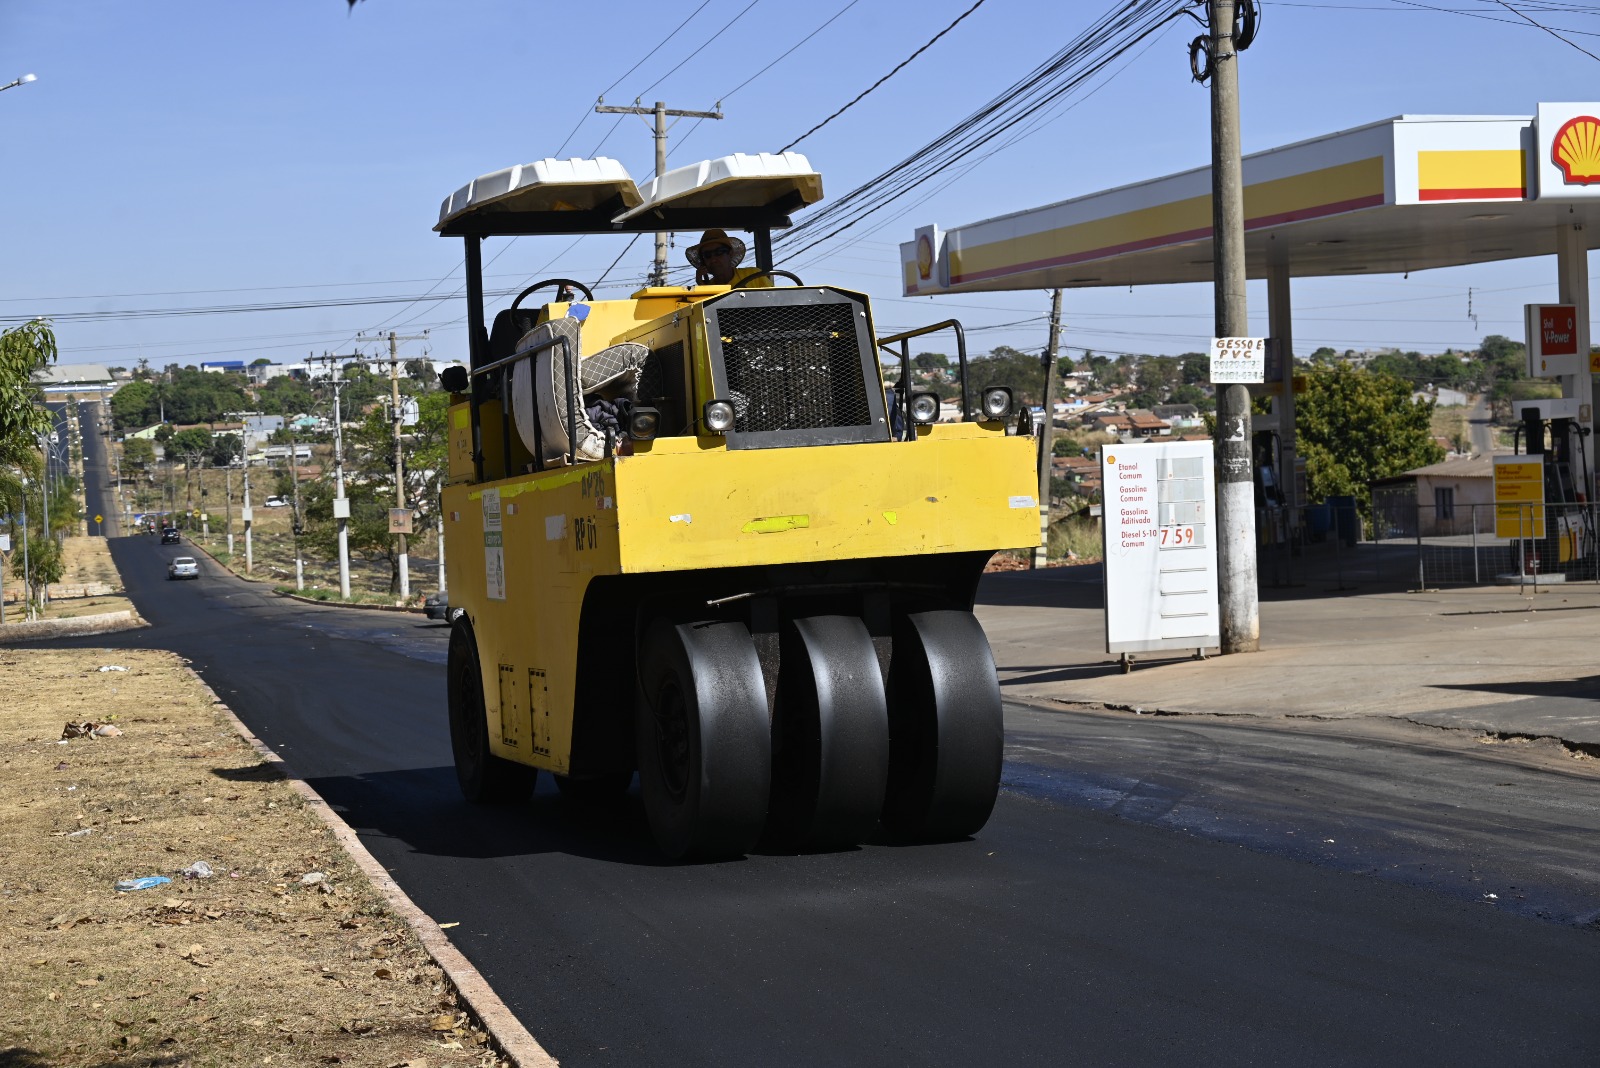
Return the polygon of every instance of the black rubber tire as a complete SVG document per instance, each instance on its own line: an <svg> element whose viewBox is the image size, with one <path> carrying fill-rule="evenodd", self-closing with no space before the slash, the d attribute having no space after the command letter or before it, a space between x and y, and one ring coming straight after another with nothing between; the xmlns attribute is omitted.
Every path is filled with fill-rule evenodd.
<svg viewBox="0 0 1600 1068"><path fill-rule="evenodd" d="M564 799L583 805L608 805L617 802L626 795L633 779L632 771L609 773L581 778L558 775L553 776L557 787Z"/></svg>
<svg viewBox="0 0 1600 1068"><path fill-rule="evenodd" d="M883 823L894 836L914 840L950 840L974 835L986 824L997 798L1003 759L1004 733L1000 691L993 656L983 630L970 611L939 610L905 615L896 620L889 686L890 760Z"/></svg>
<svg viewBox="0 0 1600 1068"><path fill-rule="evenodd" d="M765 825L771 778L770 731L762 670L749 631L743 623L722 621L680 624L658 619L646 629L640 654L640 690L636 716L636 741L641 795L655 842L668 858L704 860L732 858L745 854L758 842Z"/></svg>
<svg viewBox="0 0 1600 1068"><path fill-rule="evenodd" d="M457 779L464 797L470 802L478 804L511 804L526 801L533 793L537 783L537 769L494 756L489 747L488 727L477 646L469 624L463 619L453 624L447 655L447 687L450 734Z"/></svg>
<svg viewBox="0 0 1600 1068"><path fill-rule="evenodd" d="M889 758L888 700L873 643L863 621L853 616L831 615L795 619L784 631L777 704L773 724L773 782L768 824L774 841L788 846L839 847L857 845L875 830L884 804Z"/></svg>

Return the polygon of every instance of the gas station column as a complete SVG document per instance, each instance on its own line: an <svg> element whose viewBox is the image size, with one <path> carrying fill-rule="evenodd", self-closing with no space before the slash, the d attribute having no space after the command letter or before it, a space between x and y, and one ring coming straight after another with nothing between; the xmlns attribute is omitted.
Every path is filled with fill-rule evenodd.
<svg viewBox="0 0 1600 1068"><path fill-rule="evenodd" d="M1285 500L1292 506L1306 504L1296 497L1296 467L1297 445L1295 399L1293 389L1294 367L1292 328L1291 276L1287 243L1273 235L1269 245L1268 288L1269 334L1277 351L1280 375L1279 388L1272 401L1279 439L1279 469L1276 473L1285 491Z"/></svg>
<svg viewBox="0 0 1600 1068"><path fill-rule="evenodd" d="M1578 374L1560 376L1563 396L1575 399L1580 407L1580 427L1592 432L1595 424L1593 408L1594 388L1590 359L1591 345L1591 315L1589 295L1588 250L1583 224L1579 222L1562 222L1557 228L1558 301L1575 307L1577 342L1580 364ZM1592 434L1582 444L1582 455L1588 455L1590 470L1583 496L1592 503L1596 500L1594 474L1596 442Z"/></svg>

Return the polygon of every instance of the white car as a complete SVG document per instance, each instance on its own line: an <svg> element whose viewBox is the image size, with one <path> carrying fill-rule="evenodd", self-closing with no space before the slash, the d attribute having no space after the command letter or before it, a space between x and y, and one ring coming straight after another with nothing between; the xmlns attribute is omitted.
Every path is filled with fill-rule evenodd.
<svg viewBox="0 0 1600 1068"><path fill-rule="evenodd" d="M199 573L197 560L192 557L183 556L174 558L169 565L168 574L168 579L198 579Z"/></svg>
<svg viewBox="0 0 1600 1068"><path fill-rule="evenodd" d="M291 503L288 499L278 496L270 496L266 498L263 506L269 508L288 507Z"/></svg>

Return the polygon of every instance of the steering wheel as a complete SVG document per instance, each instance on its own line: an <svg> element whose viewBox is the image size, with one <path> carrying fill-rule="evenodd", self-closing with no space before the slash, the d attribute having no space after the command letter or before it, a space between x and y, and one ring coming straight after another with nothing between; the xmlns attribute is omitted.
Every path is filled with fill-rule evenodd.
<svg viewBox="0 0 1600 1068"><path fill-rule="evenodd" d="M582 283L572 279L564 278L551 278L537 282L523 290L512 303L510 310L514 311L518 309L522 300L539 289L557 285L573 287L579 291L585 299L592 302L594 298L592 291Z"/></svg>
<svg viewBox="0 0 1600 1068"><path fill-rule="evenodd" d="M796 274L783 270L774 269L756 272L741 279L729 288L734 289L748 288L756 279L763 277L775 277L779 276L789 279L797 286L804 286L803 282Z"/></svg>

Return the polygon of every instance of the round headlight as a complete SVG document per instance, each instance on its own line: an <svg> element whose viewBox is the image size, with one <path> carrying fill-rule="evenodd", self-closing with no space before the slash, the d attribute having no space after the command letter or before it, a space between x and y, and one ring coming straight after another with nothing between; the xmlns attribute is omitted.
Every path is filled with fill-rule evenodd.
<svg viewBox="0 0 1600 1068"><path fill-rule="evenodd" d="M992 387L985 390L982 396L982 409L985 419L992 421L1003 419L1010 413L1012 402L1012 395L1010 389L1006 387Z"/></svg>
<svg viewBox="0 0 1600 1068"><path fill-rule="evenodd" d="M706 403L703 413L703 426L709 431L719 434L725 434L733 428L735 420L735 409L733 403L726 400L714 399Z"/></svg>
<svg viewBox="0 0 1600 1068"><path fill-rule="evenodd" d="M932 393L916 393L911 396L910 405L911 417L914 422L920 424L931 424L937 420L940 410L940 404L937 395Z"/></svg>
<svg viewBox="0 0 1600 1068"><path fill-rule="evenodd" d="M629 433L634 440L643 441L652 440L659 432L660 414L658 410L652 407L635 407L631 414L629 424Z"/></svg>

